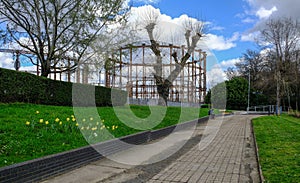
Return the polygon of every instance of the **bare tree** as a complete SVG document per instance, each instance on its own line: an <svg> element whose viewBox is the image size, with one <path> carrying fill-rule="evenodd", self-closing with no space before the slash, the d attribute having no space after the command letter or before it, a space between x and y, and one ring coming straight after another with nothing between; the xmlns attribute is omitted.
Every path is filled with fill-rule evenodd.
<svg viewBox="0 0 300 183"><path fill-rule="evenodd" d="M197 44L202 37L204 36L203 31L204 27L204 23L199 21L195 23L191 20L187 20L184 26L185 28L185 32L184 36L186 41L187 52L179 58L178 53L173 51L172 56L176 64L174 69L170 73L167 77L163 77L163 64L162 60L163 56L161 51L159 47L159 42L155 38L154 33L154 29L156 28L158 21L158 15L153 12L148 12L147 23L145 28L147 32L150 42L151 46L150 47L156 58L156 62L154 67L154 71L153 75L156 82L157 89L159 96L159 105L167 105L167 101L169 94L169 90L173 82L184 68L187 64L187 62L197 46Z"/></svg>
<svg viewBox="0 0 300 183"><path fill-rule="evenodd" d="M241 61L235 64L236 67L241 76L242 76L247 79L248 79L249 73L250 75L251 86L257 89L263 89L263 88L265 85L266 84L262 82L262 78L266 76L263 73L267 66L267 62L266 62L264 57L260 52L252 50L247 50L240 59Z"/></svg>
<svg viewBox="0 0 300 183"><path fill-rule="evenodd" d="M299 24L297 20L293 20L290 18L284 18L280 19L271 19L267 22L266 27L262 32L262 40L272 46L270 47L273 51L275 57L276 67L275 71L276 89L276 99L278 108L277 114L279 114L279 107L281 104L282 97L283 97L285 84L289 83L290 78L288 74L287 74L291 68L292 57L292 53L296 50L300 40Z"/></svg>
<svg viewBox="0 0 300 183"><path fill-rule="evenodd" d="M233 67L228 67L226 71L225 70L226 77L229 81L230 80L235 77L239 76L239 74L237 70Z"/></svg>
<svg viewBox="0 0 300 183"><path fill-rule="evenodd" d="M113 54L119 54L113 50L118 50L121 45L125 45L130 42L134 42L137 37L136 28L126 21L118 21L102 30L100 35L98 35L90 45L83 56L82 60L80 64L82 64L89 67L89 71L95 71L101 72L104 70L109 70L113 68L108 66L108 65L112 66L113 62L117 62L117 60L111 58Z"/></svg>
<svg viewBox="0 0 300 183"><path fill-rule="evenodd" d="M119 15L123 13L123 7L124 0L0 0L0 18L6 25L10 40L15 42L24 49L34 54L41 65L41 75L47 77L49 73L57 72L56 69L59 68L59 72L70 70L74 70L81 61L89 47L91 42L95 40L102 32L103 28L111 23L123 19ZM73 59L73 64L63 67L59 63L62 58ZM38 63L33 61L33 65Z"/></svg>

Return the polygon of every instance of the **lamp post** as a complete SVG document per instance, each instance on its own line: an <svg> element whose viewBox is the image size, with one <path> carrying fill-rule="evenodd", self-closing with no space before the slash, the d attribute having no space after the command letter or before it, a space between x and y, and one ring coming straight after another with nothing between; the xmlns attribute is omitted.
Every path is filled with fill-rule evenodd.
<svg viewBox="0 0 300 183"><path fill-rule="evenodd" d="M247 108L247 114L249 112L250 104L250 66L249 64L248 73L248 95Z"/></svg>
<svg viewBox="0 0 300 183"><path fill-rule="evenodd" d="M99 73L99 86L101 86L101 71L103 70L100 70Z"/></svg>

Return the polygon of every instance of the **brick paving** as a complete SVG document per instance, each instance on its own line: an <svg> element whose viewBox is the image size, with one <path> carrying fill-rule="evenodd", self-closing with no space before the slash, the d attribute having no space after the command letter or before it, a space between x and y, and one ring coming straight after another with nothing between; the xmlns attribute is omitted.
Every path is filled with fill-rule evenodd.
<svg viewBox="0 0 300 183"><path fill-rule="evenodd" d="M225 118L218 132L213 140L205 149L201 150L200 149L199 145L194 146L192 149L176 160L170 165L149 180L149 183L173 182L182 183L188 182L192 183L205 182L224 183L247 182L259 182L256 158L252 156L255 155L253 144L253 138L251 132L250 120L251 116L235 116L233 117L225 117ZM248 156L251 149L252 157ZM247 157L251 161L247 164ZM252 168L247 170L247 167L251 167Z"/></svg>
<svg viewBox="0 0 300 183"><path fill-rule="evenodd" d="M242 115L233 115L222 118L218 117L209 121L206 125L202 124L197 126L194 137L202 137L199 144L199 139L193 142L189 148L180 151L179 155L170 159L171 160L148 165L134 167L107 160L97 161L91 164L62 175L49 179L44 183L57 183L61 182L70 183L92 182L97 183L119 183L123 182L130 183L138 183L142 182L157 183L204 183L208 182L215 183L260 182L257 160L255 152L254 139L251 130L251 126L250 119L258 116ZM208 142L206 148L200 148L200 144L204 142Z"/></svg>

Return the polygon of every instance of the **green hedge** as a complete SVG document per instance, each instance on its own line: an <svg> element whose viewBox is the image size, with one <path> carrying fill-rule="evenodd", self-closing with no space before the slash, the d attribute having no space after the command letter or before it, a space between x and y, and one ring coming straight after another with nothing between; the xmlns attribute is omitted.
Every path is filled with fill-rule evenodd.
<svg viewBox="0 0 300 183"><path fill-rule="evenodd" d="M201 108L209 108L210 107L209 104L203 104L202 103Z"/></svg>
<svg viewBox="0 0 300 183"><path fill-rule="evenodd" d="M47 78L39 77L35 75L28 73L16 71L0 68L0 102L4 103L21 102L39 104L53 105L64 106L73 106L73 101L76 105L85 106L92 106L96 104L96 106L112 106L112 100L114 105L125 105L127 95L125 91L117 90L113 90L104 87L88 85L59 81L52 80ZM84 100L79 100L73 97L72 93ZM111 97L112 90L114 92L114 97ZM76 90L72 91L75 86ZM73 92L77 91L77 93Z"/></svg>

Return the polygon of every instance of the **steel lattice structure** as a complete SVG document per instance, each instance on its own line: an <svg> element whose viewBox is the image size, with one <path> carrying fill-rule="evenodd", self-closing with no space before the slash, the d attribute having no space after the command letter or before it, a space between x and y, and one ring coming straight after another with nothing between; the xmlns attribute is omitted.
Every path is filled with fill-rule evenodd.
<svg viewBox="0 0 300 183"><path fill-rule="evenodd" d="M132 45L120 48L112 54L112 58L110 64L106 70L105 85L106 87L117 88L128 91L129 97L139 99L149 99L158 98L158 95L155 82L153 75L155 63L155 57L150 48L150 45L143 44L138 46L134 46ZM206 92L206 53L200 49L196 49L192 54L185 67L172 84L171 89L170 87L169 101L180 102L187 102L198 103L203 102ZM170 44L168 45L160 45L159 47L163 55L163 75L166 77L175 67L175 62L172 57L172 53L175 52L178 54L184 55L187 50L184 46L175 46Z"/></svg>

